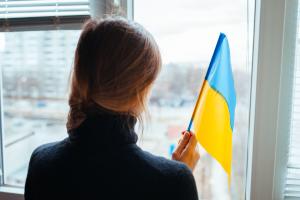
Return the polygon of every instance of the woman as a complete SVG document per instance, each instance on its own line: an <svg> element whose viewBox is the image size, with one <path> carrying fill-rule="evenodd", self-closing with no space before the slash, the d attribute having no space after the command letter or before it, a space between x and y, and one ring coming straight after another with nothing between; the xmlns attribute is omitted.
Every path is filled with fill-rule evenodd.
<svg viewBox="0 0 300 200"><path fill-rule="evenodd" d="M71 79L71 91L69 99L70 108L67 125L68 137L62 141L43 145L36 149L31 157L25 188L25 200L61 199L68 200L123 199L138 200L149 199L153 200L162 199L175 199L193 200L198 198L194 179L191 172L200 157L196 150L196 140L194 135L185 131L173 155L173 161L153 155L140 149L136 144L137 138L134 128L136 122L146 111L146 104L150 89L160 70L161 64L161 58L158 47L151 35L142 27L136 23L122 19L108 19L100 21L90 20L85 25L82 32L75 52L74 67Z"/></svg>

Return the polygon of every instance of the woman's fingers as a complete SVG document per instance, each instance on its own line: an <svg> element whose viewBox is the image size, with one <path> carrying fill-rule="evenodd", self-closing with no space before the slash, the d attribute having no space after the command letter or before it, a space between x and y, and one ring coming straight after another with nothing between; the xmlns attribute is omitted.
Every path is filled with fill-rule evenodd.
<svg viewBox="0 0 300 200"><path fill-rule="evenodd" d="M175 160L179 159L182 153L188 144L189 142L190 137L190 133L186 131L186 133L185 131L181 140L180 140L178 145L176 149L175 150L172 155L173 159L177 159Z"/></svg>
<svg viewBox="0 0 300 200"><path fill-rule="evenodd" d="M198 150L197 141L195 135L195 134L185 131L183 137L179 142L178 146L172 155L172 159L183 162L189 166L192 170L194 169L200 157L199 151Z"/></svg>
<svg viewBox="0 0 300 200"><path fill-rule="evenodd" d="M192 148L192 149L196 147L197 143L197 140L195 134L191 134L190 140L187 146L187 148Z"/></svg>
<svg viewBox="0 0 300 200"><path fill-rule="evenodd" d="M181 140L176 149L177 151L181 153L185 148L189 142L190 137L190 133L189 132L185 132L183 135L183 136Z"/></svg>
<svg viewBox="0 0 300 200"><path fill-rule="evenodd" d="M197 151L196 146L197 148L197 140L195 134L191 134L189 142L186 146L182 153L183 155L185 154L192 155Z"/></svg>

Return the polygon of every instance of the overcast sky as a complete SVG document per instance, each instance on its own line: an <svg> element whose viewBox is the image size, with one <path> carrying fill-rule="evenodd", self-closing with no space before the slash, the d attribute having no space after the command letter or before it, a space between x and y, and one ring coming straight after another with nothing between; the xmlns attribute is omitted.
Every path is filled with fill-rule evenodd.
<svg viewBox="0 0 300 200"><path fill-rule="evenodd" d="M135 20L139 22L153 34L161 50L164 63L173 62L194 62L209 61L211 57L220 32L225 33L228 37L231 50L232 63L236 66L233 67L245 68L246 59L247 37L247 0L135 0Z"/></svg>
<svg viewBox="0 0 300 200"><path fill-rule="evenodd" d="M164 63L175 62L203 62L207 65L211 57L220 32L225 33L229 40L231 51L233 67L236 67L245 69L247 44L247 0L135 0L135 20L139 22L153 34L157 42L160 47ZM0 51L4 46L4 35L0 33Z"/></svg>

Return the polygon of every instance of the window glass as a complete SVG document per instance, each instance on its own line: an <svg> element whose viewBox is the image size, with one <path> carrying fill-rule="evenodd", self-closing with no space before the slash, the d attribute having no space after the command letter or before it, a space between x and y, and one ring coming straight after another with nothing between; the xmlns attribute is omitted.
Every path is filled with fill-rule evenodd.
<svg viewBox="0 0 300 200"><path fill-rule="evenodd" d="M23 186L25 181L29 159L32 152L36 147L44 143L59 140L66 137L66 130L65 126L68 109L67 98L69 73L73 60L74 52L80 32L79 30L75 31L39 31L0 33L0 63L2 75L3 112L4 152L4 167L5 183L9 185L14 185Z"/></svg>
<svg viewBox="0 0 300 200"><path fill-rule="evenodd" d="M140 0L135 2L135 20L148 29L154 36L161 50L163 61L162 71L153 89L150 101L150 108L151 120L140 139L140 145L151 152L169 157L177 142L181 132L187 128L201 84L214 49L220 32L226 33L231 49L231 54L237 97L237 102L235 126L233 136L233 154L231 188L228 190L227 176L217 162L201 148L201 159L194 172L200 199L244 199L246 171L246 159L250 86L250 78L251 70L247 67L248 60L247 55L248 51L247 34L253 34L248 32L247 21L247 13L248 9L246 0L233 0L229 1L217 0L204 1L192 0L181 1L177 0L166 0L162 1L156 0Z"/></svg>
<svg viewBox="0 0 300 200"><path fill-rule="evenodd" d="M234 0L230 1L214 0L206 1L190 0L182 1L176 0L152 1L140 0L134 2L135 20L139 22L153 34L160 47L163 59L163 68L154 86L149 103L150 119L145 121L145 129L140 136L139 145L155 154L170 157L172 151L176 145L181 131L186 130L199 89L220 32L227 34L231 48L232 59L237 95L237 103L235 129L233 135L233 142L232 185L229 191L227 187L227 178L218 163L201 148L201 159L194 173L197 184L200 199L244 199L245 168L248 126L249 99L250 89L250 73L251 69L247 68L247 7L246 0ZM67 100L68 81L76 44L81 31L56 30L58 31L40 31L0 33L0 64L2 76L3 109L4 155L5 184L23 186L25 181L29 159L33 149L44 143L60 140L67 136L65 126L68 109Z"/></svg>

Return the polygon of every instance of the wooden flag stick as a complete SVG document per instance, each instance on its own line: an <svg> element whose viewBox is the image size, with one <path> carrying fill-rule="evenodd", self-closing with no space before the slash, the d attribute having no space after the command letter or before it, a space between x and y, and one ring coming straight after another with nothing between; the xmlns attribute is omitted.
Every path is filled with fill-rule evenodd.
<svg viewBox="0 0 300 200"><path fill-rule="evenodd" d="M200 89L200 90L195 106L193 111L192 116L189 123L187 130L189 133L191 130L193 121L198 107L200 101L201 95L202 94L205 83L205 78L204 80Z"/></svg>

